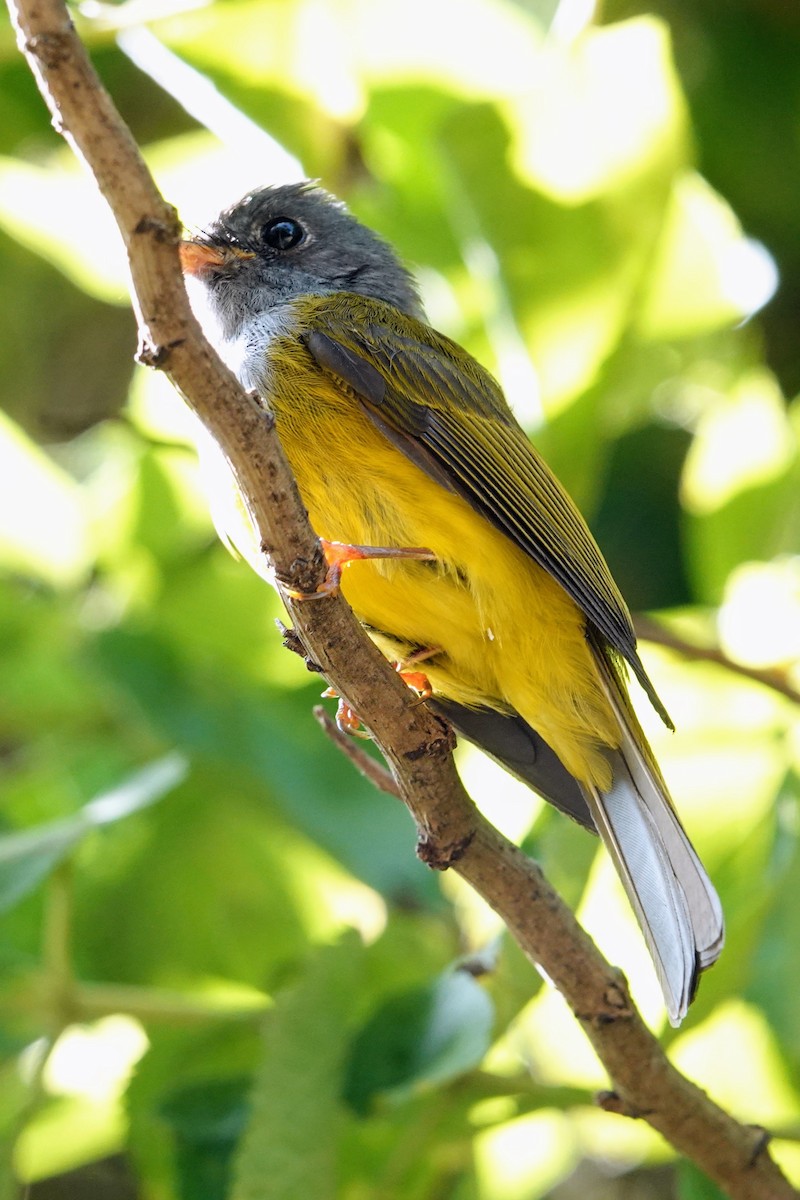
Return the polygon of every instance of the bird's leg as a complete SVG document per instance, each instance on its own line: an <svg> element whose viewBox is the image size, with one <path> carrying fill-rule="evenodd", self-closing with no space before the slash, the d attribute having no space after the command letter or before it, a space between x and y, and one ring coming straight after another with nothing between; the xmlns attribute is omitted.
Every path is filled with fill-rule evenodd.
<svg viewBox="0 0 800 1200"><path fill-rule="evenodd" d="M395 548L367 546L336 542L320 539L324 555L328 568L325 579L314 592L304 592L291 589L287 589L288 594L295 600L318 599L335 593L339 589L343 568L352 562L373 559L408 559L426 561L434 561L436 557L432 551L426 548L411 548L399 547Z"/></svg>

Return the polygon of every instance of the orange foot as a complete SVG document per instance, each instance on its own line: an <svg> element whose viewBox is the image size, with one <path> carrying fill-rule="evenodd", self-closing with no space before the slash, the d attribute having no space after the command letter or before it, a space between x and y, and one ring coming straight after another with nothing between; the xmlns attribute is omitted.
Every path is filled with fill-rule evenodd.
<svg viewBox="0 0 800 1200"><path fill-rule="evenodd" d="M432 551L426 548L396 548L363 546L320 539L324 555L328 568L325 578L315 592L309 593L288 589L288 593L293 599L300 600L318 599L335 593L339 589L343 568L353 561L375 559L409 559L425 561L434 561L436 557Z"/></svg>
<svg viewBox="0 0 800 1200"><path fill-rule="evenodd" d="M427 675L422 672L409 669L432 658L441 653L441 646L428 646L418 648L402 660L393 664L395 668L409 688L417 692L421 701L428 699L434 693Z"/></svg>
<svg viewBox="0 0 800 1200"><path fill-rule="evenodd" d="M405 663L395 663L394 668L409 688L417 692L420 700L423 701L429 698L432 694L432 688L428 678L423 672L404 670Z"/></svg>
<svg viewBox="0 0 800 1200"><path fill-rule="evenodd" d="M438 648L431 648L414 653L408 660L392 664L407 686L418 693L420 703L432 696L432 687L426 675L421 672L404 670L406 666L438 653ZM355 710L341 698L333 688L329 687L322 693L322 698L338 698L336 724L343 733L366 739L371 736L363 726L361 719Z"/></svg>
<svg viewBox="0 0 800 1200"><path fill-rule="evenodd" d="M344 701L333 688L329 687L321 694L323 698L336 698L338 702L335 720L338 728L343 733L364 739L369 739L371 735L363 726L361 719L353 708Z"/></svg>

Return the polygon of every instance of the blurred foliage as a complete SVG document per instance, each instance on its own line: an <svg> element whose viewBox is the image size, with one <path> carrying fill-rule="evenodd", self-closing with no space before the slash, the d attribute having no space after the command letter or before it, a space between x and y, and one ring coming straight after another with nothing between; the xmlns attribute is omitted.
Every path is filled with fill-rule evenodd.
<svg viewBox="0 0 800 1200"><path fill-rule="evenodd" d="M0 287L6 333L0 342L0 776L3 794L0 857L0 1199L16 1195L12 1172L45 1200L50 1176L65 1172L62 1196L107 1197L86 1165L123 1152L142 1200L435 1200L526 1200L617 1193L616 1176L655 1196L672 1153L650 1129L591 1107L604 1074L562 1005L459 879L435 878L413 859L413 830L401 807L376 794L322 738L310 714L321 685L279 646L277 598L215 542L195 468L190 420L163 380L136 368L122 257L108 214L54 132L6 25L0 31ZM250 186L302 170L341 194L419 269L432 319L495 370L544 453L586 511L633 608L659 608L673 633L800 686L800 513L797 184L800 165L800 9L768 0L609 1L595 24L570 0L229 0L212 4L87 4L79 22L100 70L167 193L194 224ZM716 665L645 646L645 660L680 732L672 739L641 713L698 846L724 897L730 941L680 1032L665 1031L677 1062L740 1118L773 1128L775 1153L800 1183L800 920L794 900L800 878L800 726L789 698ZM650 1022L661 1028L661 1004L634 922L595 843L470 751L462 769L488 815L537 856L614 962L622 963ZM672 1185L686 1199L719 1194L684 1163Z"/></svg>

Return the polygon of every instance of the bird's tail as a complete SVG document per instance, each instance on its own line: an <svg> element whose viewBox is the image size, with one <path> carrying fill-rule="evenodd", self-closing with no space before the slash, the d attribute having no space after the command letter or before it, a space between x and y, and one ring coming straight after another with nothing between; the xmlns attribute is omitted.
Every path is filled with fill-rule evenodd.
<svg viewBox="0 0 800 1200"><path fill-rule="evenodd" d="M541 736L516 713L469 709L438 697L430 703L464 736L478 745L510 771L579 823L599 832L611 856L642 929L656 969L671 1023L678 1024L685 1014L697 986L699 974L717 960L724 942L724 922L718 897L677 816L664 781L632 709L616 665L599 645L592 644L604 690L617 718L620 731L620 748L606 751L613 777L608 792L580 783L573 778Z"/></svg>
<svg viewBox="0 0 800 1200"><path fill-rule="evenodd" d="M594 823L611 856L639 922L656 968L671 1024L679 1025L695 992L700 972L717 961L724 942L724 922L720 901L677 816L664 781L612 663L600 649L594 649L605 692L618 720L621 736L619 749L607 753L612 769L612 783L608 792L583 784L582 790Z"/></svg>

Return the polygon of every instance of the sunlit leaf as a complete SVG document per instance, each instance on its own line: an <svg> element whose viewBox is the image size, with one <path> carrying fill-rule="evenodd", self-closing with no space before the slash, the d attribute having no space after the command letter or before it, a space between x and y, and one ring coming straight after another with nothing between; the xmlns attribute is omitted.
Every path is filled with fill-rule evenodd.
<svg viewBox="0 0 800 1200"><path fill-rule="evenodd" d="M85 291L109 303L128 304L126 257L116 225L106 205L86 174L64 152L47 168L9 159L0 159L0 226L10 235L49 261Z"/></svg>
<svg viewBox="0 0 800 1200"><path fill-rule="evenodd" d="M677 338L700 334L738 321L761 307L771 295L777 283L776 270L768 255L745 238L738 220L728 204L697 173L685 172L676 179L646 295L638 316L638 328L645 337Z"/></svg>
<svg viewBox="0 0 800 1200"><path fill-rule="evenodd" d="M579 1157L579 1148L569 1123L561 1113L542 1112L518 1118L481 1133L475 1139L476 1196L481 1200L536 1200L549 1194L551 1189L574 1170Z"/></svg>
<svg viewBox="0 0 800 1200"><path fill-rule="evenodd" d="M73 848L90 830L115 822L155 803L180 782L186 771L185 761L177 755L172 755L141 770L116 787L86 804L71 817L44 825L0 836L0 911L11 906L33 889Z"/></svg>
<svg viewBox="0 0 800 1200"><path fill-rule="evenodd" d="M262 86L276 84L312 97L319 106L340 116L356 114L363 102L362 81L411 82L430 79L470 95L511 93L529 80L532 53L536 51L541 31L538 23L515 5L484 0L438 0L435 5L416 0L399 10L388 0L340 0L323 8L309 0L287 5L278 0L239 0L226 4L223 13L197 11L164 23L158 31L171 45L200 64L234 73ZM503 39L503 57L485 54L487 39ZM224 27L224 37L220 39L220 20Z"/></svg>
<svg viewBox="0 0 800 1200"><path fill-rule="evenodd" d="M725 598L719 614L718 623L722 645L734 660L755 667L783 667L800 659L800 559L787 557L776 562L744 564L733 572L728 580Z"/></svg>
<svg viewBox="0 0 800 1200"><path fill-rule="evenodd" d="M742 1001L732 1000L720 1007L702 1026L679 1037L672 1048L671 1055L676 1066L692 1078L707 1080L710 1094L716 1102L737 1112L739 1119L766 1123L796 1122L800 1108L800 1097L789 1080L780 1049L766 1021L758 1010Z"/></svg>
<svg viewBox="0 0 800 1200"><path fill-rule="evenodd" d="M0 566L60 587L73 585L83 578L91 560L86 513L79 490L73 481L8 418L0 413Z"/></svg>
<svg viewBox="0 0 800 1200"><path fill-rule="evenodd" d="M16 1145L16 1169L25 1181L40 1179L114 1152L123 1144L127 1125L122 1098L134 1068L147 1046L147 1040L138 1022L121 1015L112 1015L91 1023L69 1026L61 1033L46 1060L41 1081L45 1102L37 1110L29 1099L33 1116ZM29 1048L27 1058L35 1050L45 1054L45 1045ZM31 1071L29 1061L23 1073Z"/></svg>
<svg viewBox="0 0 800 1200"><path fill-rule="evenodd" d="M572 205L583 203L606 191L623 187L652 170L669 166L683 154L686 125L684 105L672 62L667 28L659 21L649 16L600 28L589 28L574 45L553 45L538 60L535 84L524 101L510 109L515 129L513 155L519 174L554 198Z"/></svg>
<svg viewBox="0 0 800 1200"><path fill-rule="evenodd" d="M718 393L701 418L696 436L687 456L682 484L682 498L690 516L685 528L687 559L696 588L705 600L718 603L722 599L729 573L741 563L796 552L800 536L800 463L795 432L787 417L785 404L772 374L762 369L745 373L727 393Z"/></svg>
<svg viewBox="0 0 800 1200"><path fill-rule="evenodd" d="M124 1144L126 1128L124 1109L118 1098L113 1104L106 1099L99 1101L78 1096L57 1098L43 1106L26 1125L16 1142L14 1164L17 1177L27 1184L68 1170L119 1152Z"/></svg>
<svg viewBox="0 0 800 1200"><path fill-rule="evenodd" d="M446 121L431 148L445 168L440 187L447 212L447 192L456 179L468 198L454 231L459 236L472 290L463 289L490 331L490 346L499 357L494 369L503 368L503 344L497 336L510 321L533 361L541 406L552 416L597 380L598 371L620 341L631 316L630 305L651 258L653 242L661 225L674 163L667 162L660 173L627 191L612 188L579 204L563 205L539 186L522 182L508 161L510 133L506 111L487 106L457 109ZM428 149L424 141L412 151L412 164ZM479 273L472 264L488 261L494 269ZM490 174L480 168L484 160L497 164ZM630 205L636 206L636 222L630 224ZM513 374L510 400L517 399ZM531 381L522 379L521 385L530 389ZM506 346L514 344L506 334Z"/></svg>
<svg viewBox="0 0 800 1200"><path fill-rule="evenodd" d="M682 495L686 507L695 514L701 515L716 511L742 491L773 482L784 474L797 455L797 446L786 412L785 402L774 378L765 370L754 370L743 376L729 394L720 394L716 402L708 407L701 418L685 466Z"/></svg>

